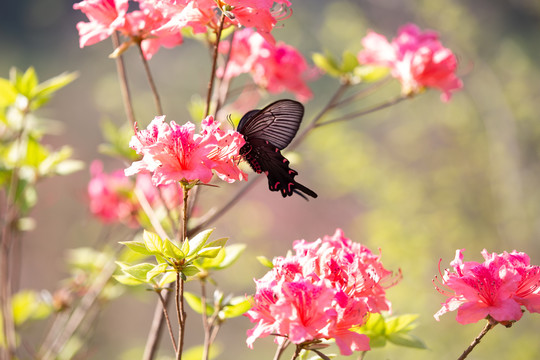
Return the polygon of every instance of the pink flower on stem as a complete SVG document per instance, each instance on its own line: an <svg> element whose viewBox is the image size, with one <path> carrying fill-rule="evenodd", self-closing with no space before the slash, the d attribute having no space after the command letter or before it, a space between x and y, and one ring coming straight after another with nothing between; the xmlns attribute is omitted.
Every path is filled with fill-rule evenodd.
<svg viewBox="0 0 540 360"><path fill-rule="evenodd" d="M489 316L499 322L517 321L523 316L522 305L531 312L540 312L540 267L530 265L528 255L516 252L498 254L494 253L490 254L484 249L482 253L485 261L481 263L473 262L463 262L462 250L457 250L455 259L450 263L455 271L445 270L443 275L439 270L441 277L440 282L445 290L437 288L439 292L449 297L442 307L434 316L438 321L440 316L447 312L457 310L457 321L462 324L466 324L476 322Z"/></svg>
<svg viewBox="0 0 540 360"><path fill-rule="evenodd" d="M135 189L139 189L146 198L149 204L154 208L165 205L168 209L172 209L178 206L182 201L182 192L178 184L172 184L156 188L151 182L151 178L149 174L142 174L138 175L135 181L125 176L122 169L109 173L103 172L103 164L99 161L93 161L90 168L91 174L91 179L88 184L88 188L89 206L91 213L106 223L121 222L131 227L135 227L139 226L138 217L141 207L137 198L134 193Z"/></svg>
<svg viewBox="0 0 540 360"><path fill-rule="evenodd" d="M116 30L122 28L125 24L128 7L128 0L85 0L73 5L74 10L80 10L89 18L89 22L80 22L76 25L80 36L80 47L92 45L107 38Z"/></svg>
<svg viewBox="0 0 540 360"><path fill-rule="evenodd" d="M449 100L452 92L463 88L463 82L455 75L457 64L456 58L452 51L446 48L440 43L437 32L429 31L422 32L415 24L408 24L399 29L398 36L390 42L383 36L371 31L362 39L363 49L358 55L358 59L361 64L368 64L389 67L393 74L402 84L402 91L405 95L418 93L428 86L442 90L441 99L445 102Z"/></svg>
<svg viewBox="0 0 540 360"><path fill-rule="evenodd" d="M273 334L278 335L275 340L280 343L286 339L297 345L307 345L322 339L334 339L342 355L350 355L354 351L369 350L369 339L364 335L351 330L364 324L370 312L378 312L390 309L390 304L385 297L384 289L396 283L395 281L388 285L382 284L391 277L391 273L382 266L378 256L374 256L367 248L344 237L343 233L339 228L333 236L326 236L312 243L301 240L295 242L293 247L297 254L273 259L274 268L262 278L256 281L257 289L253 299L254 305L245 315L257 325L248 332L247 344L251 347L257 338Z"/></svg>
<svg viewBox="0 0 540 360"><path fill-rule="evenodd" d="M274 44L266 40L261 34L247 28L235 33L232 44L228 41L223 42L219 49L223 53L230 53L230 58L226 68L220 68L217 72L218 76L230 79L244 73L250 73L255 84L273 94L288 91L293 92L300 101L306 101L312 97L312 92L306 84L307 80L312 80L316 74L314 69L308 65L301 53L293 47L281 42Z"/></svg>
<svg viewBox="0 0 540 360"><path fill-rule="evenodd" d="M207 184L212 178L214 170L220 178L228 182L247 179L247 175L237 168L238 152L245 142L241 134L231 130L227 131L221 130L211 115L202 122L202 129L200 134L195 134L195 125L189 122L181 126L173 121L169 124L164 122L165 116L157 116L148 126L146 130L137 131L130 141L130 147L144 157L139 161L134 162L125 172L127 176L142 172L153 172L152 178L154 185L168 184L173 182L184 181L188 182L199 181Z"/></svg>

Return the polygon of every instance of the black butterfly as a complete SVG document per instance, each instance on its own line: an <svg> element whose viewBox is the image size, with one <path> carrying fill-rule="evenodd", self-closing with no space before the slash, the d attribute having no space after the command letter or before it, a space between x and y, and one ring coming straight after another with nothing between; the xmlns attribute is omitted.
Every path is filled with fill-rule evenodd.
<svg viewBox="0 0 540 360"><path fill-rule="evenodd" d="M289 161L281 155L280 150L284 149L292 140L298 131L304 112L303 104L293 100L283 99L275 102L260 110L252 110L246 113L240 121L237 130L245 139L245 143L238 153L247 161L256 173L266 173L270 191L280 191L283 197L291 196L294 192L307 199L302 192L314 198L318 197L316 193L293 179L298 173L289 167Z"/></svg>

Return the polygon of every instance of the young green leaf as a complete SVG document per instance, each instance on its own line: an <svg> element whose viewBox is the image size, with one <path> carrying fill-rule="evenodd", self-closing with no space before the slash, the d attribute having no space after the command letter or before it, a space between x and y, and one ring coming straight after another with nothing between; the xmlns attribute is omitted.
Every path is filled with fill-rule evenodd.
<svg viewBox="0 0 540 360"><path fill-rule="evenodd" d="M251 304L250 300L243 297L235 297L220 311L219 315L220 319L224 320L225 319L237 317L242 315L251 308Z"/></svg>
<svg viewBox="0 0 540 360"><path fill-rule="evenodd" d="M163 263L161 264L155 265L151 270L146 273L146 279L148 282L152 281L155 277L166 272L169 266L165 263Z"/></svg>
<svg viewBox="0 0 540 360"><path fill-rule="evenodd" d="M163 250L163 240L156 234L145 230L143 234L143 240L147 249L153 254L161 254Z"/></svg>
<svg viewBox="0 0 540 360"><path fill-rule="evenodd" d="M136 241L131 241L121 242L119 243L126 246L130 249L138 253L145 255L152 255L152 254L147 248L145 244L145 243L146 242L134 240Z"/></svg>
<svg viewBox="0 0 540 360"><path fill-rule="evenodd" d="M190 292L184 291L184 297L189 306L196 312L200 314L202 313L202 301L200 297ZM212 305L207 303L206 306L206 312L208 316L209 316L213 315L214 309Z"/></svg>
<svg viewBox="0 0 540 360"><path fill-rule="evenodd" d="M182 274L186 276L187 277L193 276L200 272L199 268L196 267L196 266L189 264L191 265L188 265L182 269Z"/></svg>
<svg viewBox="0 0 540 360"><path fill-rule="evenodd" d="M170 258L178 260L183 259L185 258L185 254L182 252L178 246L168 239L165 239L163 243L163 255Z"/></svg>
<svg viewBox="0 0 540 360"><path fill-rule="evenodd" d="M267 258L268 257L262 256L257 256L256 258L262 265L267 267L271 269L274 267L272 261Z"/></svg>
<svg viewBox="0 0 540 360"><path fill-rule="evenodd" d="M147 282L147 276L148 272L153 270L157 266L150 263L145 263L137 264L132 266L128 266L119 262L116 263L120 265L122 272L134 278L143 282Z"/></svg>
<svg viewBox="0 0 540 360"><path fill-rule="evenodd" d="M189 240L189 251L187 255L189 257L199 252L200 249L205 245L208 240L208 239L214 230L215 229L207 229L194 236L193 238Z"/></svg>

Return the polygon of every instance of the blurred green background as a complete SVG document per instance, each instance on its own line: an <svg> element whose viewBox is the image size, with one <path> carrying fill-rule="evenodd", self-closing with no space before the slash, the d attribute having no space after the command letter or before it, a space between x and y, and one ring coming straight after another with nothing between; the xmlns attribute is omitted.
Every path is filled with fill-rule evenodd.
<svg viewBox="0 0 540 360"><path fill-rule="evenodd" d="M446 314L439 323L432 318L445 299L431 285L440 259L444 268L453 259L456 249L465 248L465 260L481 261L480 250L498 252L516 250L528 252L533 264L540 264L540 116L540 2L531 0L493 1L416 0L338 1L293 0L293 15L274 31L275 37L299 48L306 56L326 50L339 54L345 49L357 52L368 28L393 38L401 25L412 22L440 33L443 44L455 52L465 87L446 104L440 101L438 91L430 91L412 100L359 119L318 129L297 149L300 161L292 165L300 174L297 179L320 194L318 199L307 202L298 197L284 199L267 190L266 180L259 183L245 198L215 225L217 236L231 236L231 241L250 244L241 261L218 277L221 289L240 295L254 293L253 279L262 276L266 270L254 259L256 255L283 256L296 239L314 240L341 227L347 236L377 251L380 247L385 268L403 271L403 281L387 292L395 313L419 313L419 327L413 332L427 343L428 350L403 349L392 345L369 353L365 359L456 359L485 325L481 323L464 326L455 323L455 313ZM109 170L125 166L98 154L97 145L102 142L99 123L107 118L121 125L125 120L113 60L106 58L113 48L109 40L80 50L75 25L85 17L72 9L73 1L51 0L5 1L0 12L0 76L7 77L11 65L23 69L34 65L42 81L65 71L79 71L80 78L59 93L41 115L63 122L63 134L46 138L55 148L65 143L74 147L76 158L89 162L97 157L104 160ZM90 173L83 171L71 176L43 182L38 189L40 201L33 214L38 228L24 237L22 288L55 289L58 280L66 276L65 251L71 248L95 244L103 226L89 216L84 192ZM96 325L85 359L132 359L143 346L156 299L141 291L128 293L107 306ZM205 47L189 38L183 45L172 50L162 50L150 61L169 121L190 121L187 105L195 95L204 96L210 65ZM510 329L496 326L469 358L473 359L540 359L539 316L528 313ZM252 326L245 317L226 323L218 339L224 352L219 359L271 359L275 348L270 338L258 340L253 351L245 347L245 332ZM153 118L153 102L134 48L125 54L138 118L145 124ZM315 97L306 104L306 121L311 119L338 87L336 80L323 77L311 84ZM204 190L201 212L228 199L241 184ZM188 313L188 345L196 345L203 338L198 316ZM363 108L399 93L396 83L357 106ZM170 354L165 340L163 355Z"/></svg>

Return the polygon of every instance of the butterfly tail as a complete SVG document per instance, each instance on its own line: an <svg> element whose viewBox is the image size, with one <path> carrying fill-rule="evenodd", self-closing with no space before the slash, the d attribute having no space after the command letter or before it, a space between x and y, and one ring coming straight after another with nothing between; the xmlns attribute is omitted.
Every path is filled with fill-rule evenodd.
<svg viewBox="0 0 540 360"><path fill-rule="evenodd" d="M303 195L305 194L310 196L314 198L317 198L318 196L315 192L303 185L299 183L295 182L295 187L293 190L293 192L303 197L307 200L309 200ZM304 194L300 193L303 192Z"/></svg>

